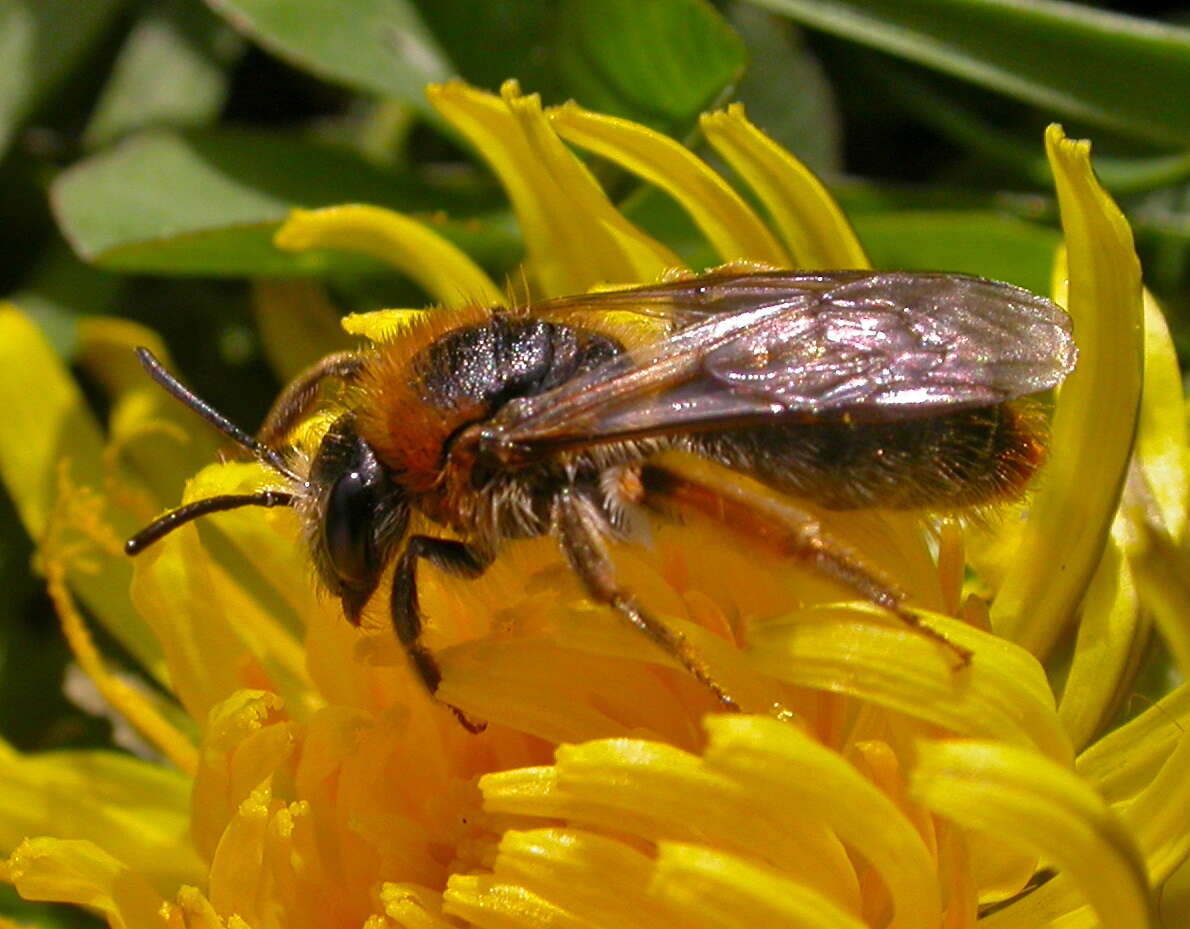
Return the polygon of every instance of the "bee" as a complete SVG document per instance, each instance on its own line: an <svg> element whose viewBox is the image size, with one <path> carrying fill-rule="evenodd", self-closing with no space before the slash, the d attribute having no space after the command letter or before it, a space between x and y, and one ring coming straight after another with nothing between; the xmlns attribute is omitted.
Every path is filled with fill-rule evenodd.
<svg viewBox="0 0 1190 929"><path fill-rule="evenodd" d="M702 514L757 545L809 565L952 649L962 665L972 656L918 620L897 588L795 505L799 497L829 509L961 510L1019 496L1045 456L1044 418L1030 412L1028 397L1058 385L1073 368L1077 356L1068 316L1050 301L1015 286L960 274L903 272L742 272L726 270L654 285L547 300L520 310L473 308L427 312L400 337L361 351L331 354L286 386L253 438L184 387L144 348L139 359L159 384L272 470L277 487L198 500L164 514L126 542L131 555L198 516L244 506L290 506L301 514L316 573L355 625L391 565L388 606L396 636L430 694L442 680L437 659L423 644L417 577L420 562L459 578L477 578L510 541L551 535L591 600L610 609L674 657L730 710L739 707L686 638L648 610L619 580L610 545L632 534L633 514ZM286 436L314 409L325 381L339 382L338 414L311 455L288 446ZM792 502L783 507L720 478L724 469L751 478ZM637 320L648 336L634 345L610 332L609 319ZM408 533L414 510L450 537ZM480 726L452 707L467 728Z"/></svg>

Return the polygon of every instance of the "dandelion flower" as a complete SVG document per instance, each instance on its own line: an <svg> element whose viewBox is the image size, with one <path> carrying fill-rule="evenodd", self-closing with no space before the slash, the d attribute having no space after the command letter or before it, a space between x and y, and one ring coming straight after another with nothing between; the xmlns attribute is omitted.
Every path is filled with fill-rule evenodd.
<svg viewBox="0 0 1190 929"><path fill-rule="evenodd" d="M38 560L79 665L156 753L150 760L99 750L30 755L0 748L0 875L28 898L82 904L114 927L617 927L926 927L1156 926L1156 893L1190 851L1190 691L1180 683L1148 711L1109 731L1153 621L1182 669L1190 663L1190 642L1179 622L1190 601L1183 548L1187 496L1185 414L1172 347L1158 308L1144 298L1128 225L1091 174L1088 148L1053 129L1046 136L1066 236L1054 290L1073 316L1082 360L1062 389L1053 414L1051 459L1031 496L978 526L893 513L820 514L826 527L895 579L931 624L976 657L961 675L935 643L796 566L725 544L705 525L657 526L650 546L616 552L627 584L693 641L749 713L723 716L709 693L643 638L586 602L548 539L515 544L484 578L463 585L423 571L423 604L444 673L440 698L490 724L473 736L421 689L375 606L358 632L313 585L296 515L283 509L228 512L176 531L130 565L119 542L175 499L175 480L191 473L185 500L261 488L269 477L258 464L212 464L214 440L136 370L130 347L155 342L140 326L102 319L82 325L82 362L113 399L107 433L91 420L76 386L19 308L0 310L0 397L10 418L0 442L0 471L38 548ZM525 280L534 298L657 279L682 265L675 253L618 212L574 150L605 158L675 198L722 261L804 268L865 267L864 250L823 186L734 107L703 117L704 137L764 207L767 219L695 154L641 126L567 105L550 111L509 83L497 97L455 82L429 90L441 115L485 157L512 199L526 245ZM408 273L441 305L498 305L510 299L471 260L419 221L369 206L296 212L276 236L280 248L364 251ZM355 338L388 341L435 311L395 310L345 319ZM143 678L117 673L89 636L83 608L138 662ZM260 284L257 297L300 315L319 304L309 284ZM1072 629L1061 688L1049 676ZM314 442L327 423L314 416L296 441Z"/></svg>

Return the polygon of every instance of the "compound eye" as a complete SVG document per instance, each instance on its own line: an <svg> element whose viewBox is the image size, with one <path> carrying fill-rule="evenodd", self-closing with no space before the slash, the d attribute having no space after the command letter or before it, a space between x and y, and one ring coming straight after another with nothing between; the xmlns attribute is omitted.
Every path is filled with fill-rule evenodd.
<svg viewBox="0 0 1190 929"><path fill-rule="evenodd" d="M376 569L372 530L374 499L373 484L366 472L352 470L344 473L335 480L327 498L322 530L325 549L334 570L340 581L349 585L366 584L374 580Z"/></svg>

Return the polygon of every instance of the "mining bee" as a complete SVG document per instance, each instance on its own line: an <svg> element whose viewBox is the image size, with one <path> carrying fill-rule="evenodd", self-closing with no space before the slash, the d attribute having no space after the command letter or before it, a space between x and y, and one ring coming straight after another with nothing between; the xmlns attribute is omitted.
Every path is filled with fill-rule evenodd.
<svg viewBox="0 0 1190 929"><path fill-rule="evenodd" d="M324 358L284 388L255 438L248 435L179 383L143 348L139 359L159 384L271 469L278 485L254 493L214 496L169 511L126 542L131 555L197 516L243 506L290 506L301 514L317 574L355 625L390 566L389 611L396 635L431 694L441 682L439 664L423 643L417 581L419 561L461 578L477 578L510 540L552 535L592 601L605 605L672 655L730 710L739 707L683 635L655 616L619 581L609 543L630 536L636 513L700 513L750 541L809 565L939 641L962 665L971 655L922 623L903 604L903 594L811 518L794 507L776 509L730 482L706 476L708 462L829 509L885 508L954 511L1018 496L1044 457L1044 421L1024 399L1060 383L1077 360L1068 317L1054 303L1014 286L959 274L903 272L745 272L725 270L659 284L555 299L517 310L476 307L426 312L392 341ZM315 409L325 381L337 382L336 417L312 455L289 446L286 436ZM414 509L450 536L407 533ZM465 726L479 728L456 709Z"/></svg>

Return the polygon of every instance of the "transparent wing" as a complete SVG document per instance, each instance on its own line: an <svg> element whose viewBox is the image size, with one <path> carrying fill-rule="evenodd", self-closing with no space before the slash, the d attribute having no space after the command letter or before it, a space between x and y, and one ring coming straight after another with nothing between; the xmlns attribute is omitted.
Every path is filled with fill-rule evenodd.
<svg viewBox="0 0 1190 929"><path fill-rule="evenodd" d="M780 272L731 276L715 275L653 287L568 298L543 304L541 312L575 318L614 309L671 319L672 333L645 349L620 357L543 395L510 401L489 423L491 438L504 449L516 448L518 457L536 457L555 449L585 446L619 439L726 428L784 419L808 421L842 417L878 422L948 410L992 405L1054 387L1073 368L1077 356L1067 315L1050 301L1011 285L957 274L853 271L804 274Z"/></svg>

